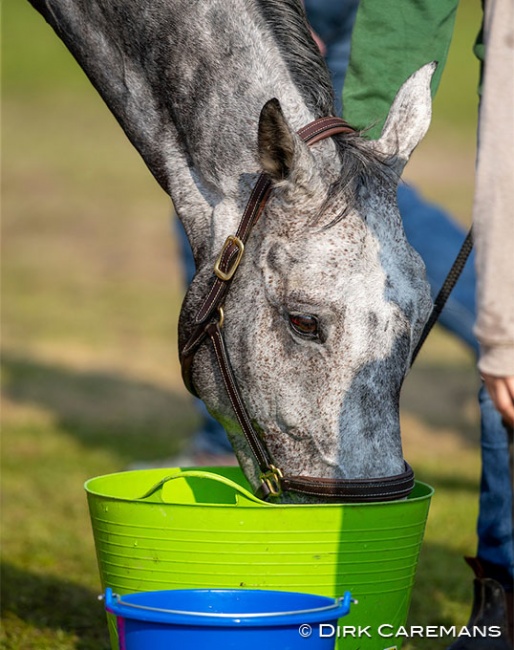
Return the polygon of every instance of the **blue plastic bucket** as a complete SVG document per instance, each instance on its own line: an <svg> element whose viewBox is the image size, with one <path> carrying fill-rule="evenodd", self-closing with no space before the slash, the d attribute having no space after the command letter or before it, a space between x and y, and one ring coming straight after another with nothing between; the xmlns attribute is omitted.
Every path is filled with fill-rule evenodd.
<svg viewBox="0 0 514 650"><path fill-rule="evenodd" d="M108 587L105 593L105 606L108 612L116 615L117 619L120 650L169 650L173 648L184 650L197 650L205 648L212 650L261 650L265 648L279 648L283 650L331 650L335 647L337 620L349 612L351 597L349 591L341 598L335 599L323 596L293 592L254 590L193 589L146 592L118 596Z"/></svg>

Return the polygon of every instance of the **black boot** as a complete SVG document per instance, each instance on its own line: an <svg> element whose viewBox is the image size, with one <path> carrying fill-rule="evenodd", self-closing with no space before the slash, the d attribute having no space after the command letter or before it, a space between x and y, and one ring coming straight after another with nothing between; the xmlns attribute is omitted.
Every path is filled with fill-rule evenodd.
<svg viewBox="0 0 514 650"><path fill-rule="evenodd" d="M477 558L465 558L475 572L476 577L474 581L474 597L471 615L466 626L471 636L461 636L446 650L513 650L512 638L509 634L509 618L512 622L512 599L512 591L508 595L500 582L490 577L486 577L486 566ZM495 633L499 629L501 635L481 637L478 632L474 634L474 627L480 628L481 631L494 626Z"/></svg>

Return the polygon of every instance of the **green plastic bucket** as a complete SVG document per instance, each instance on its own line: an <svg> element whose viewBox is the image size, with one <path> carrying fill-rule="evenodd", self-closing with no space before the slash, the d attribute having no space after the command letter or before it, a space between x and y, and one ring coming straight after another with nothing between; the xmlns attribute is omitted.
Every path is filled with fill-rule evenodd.
<svg viewBox="0 0 514 650"><path fill-rule="evenodd" d="M346 650L382 650L401 647L402 638L393 635L406 622L418 559L433 489L417 481L411 494L406 500L361 504L283 505L268 504L255 498L239 467L190 469L175 468L133 471L97 477L86 482L86 488L102 585L120 595L169 589L261 589L310 593L335 598L349 590L357 603L344 621L336 647ZM115 619L111 616L109 623L113 650L118 650Z"/></svg>

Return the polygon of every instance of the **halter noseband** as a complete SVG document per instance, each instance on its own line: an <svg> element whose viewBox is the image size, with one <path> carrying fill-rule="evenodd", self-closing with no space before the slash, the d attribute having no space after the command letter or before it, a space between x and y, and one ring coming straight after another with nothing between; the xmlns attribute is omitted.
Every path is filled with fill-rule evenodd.
<svg viewBox="0 0 514 650"><path fill-rule="evenodd" d="M271 182L268 176L262 172L252 191L236 234L228 236L214 266L215 279L195 318L193 331L180 354L183 380L189 391L196 396L192 381L192 364L195 352L207 336L211 340L224 385L236 417L259 467L261 484L255 495L265 500L271 496L278 496L283 492L293 492L346 502L364 502L396 500L408 496L414 485L414 472L405 460L405 471L392 477L364 479L328 479L304 476L288 476L272 463L269 453L253 426L239 391L227 354L221 330L223 323L223 304L244 252L245 244L264 207L271 189ZM312 145L321 140L339 134L356 132L344 120L334 117L326 117L315 120L296 132L307 144Z"/></svg>

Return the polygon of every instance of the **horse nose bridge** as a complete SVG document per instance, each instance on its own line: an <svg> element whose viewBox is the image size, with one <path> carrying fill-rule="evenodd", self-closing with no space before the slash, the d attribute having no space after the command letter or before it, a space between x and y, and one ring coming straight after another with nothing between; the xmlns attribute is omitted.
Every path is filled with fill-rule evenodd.
<svg viewBox="0 0 514 650"><path fill-rule="evenodd" d="M371 387L367 390L361 388L356 392L349 391L340 413L339 430L335 454L342 473L347 477L376 477L391 476L401 472L403 467L403 458L400 434L399 415L396 400L384 400L381 394Z"/></svg>
<svg viewBox="0 0 514 650"><path fill-rule="evenodd" d="M357 446L366 445L369 441L372 446L389 445L395 448L401 454L399 442L399 396L409 357L410 339L405 333L396 337L388 352L379 358L369 358L354 374L342 397L339 413L339 439L342 445L353 444Z"/></svg>

